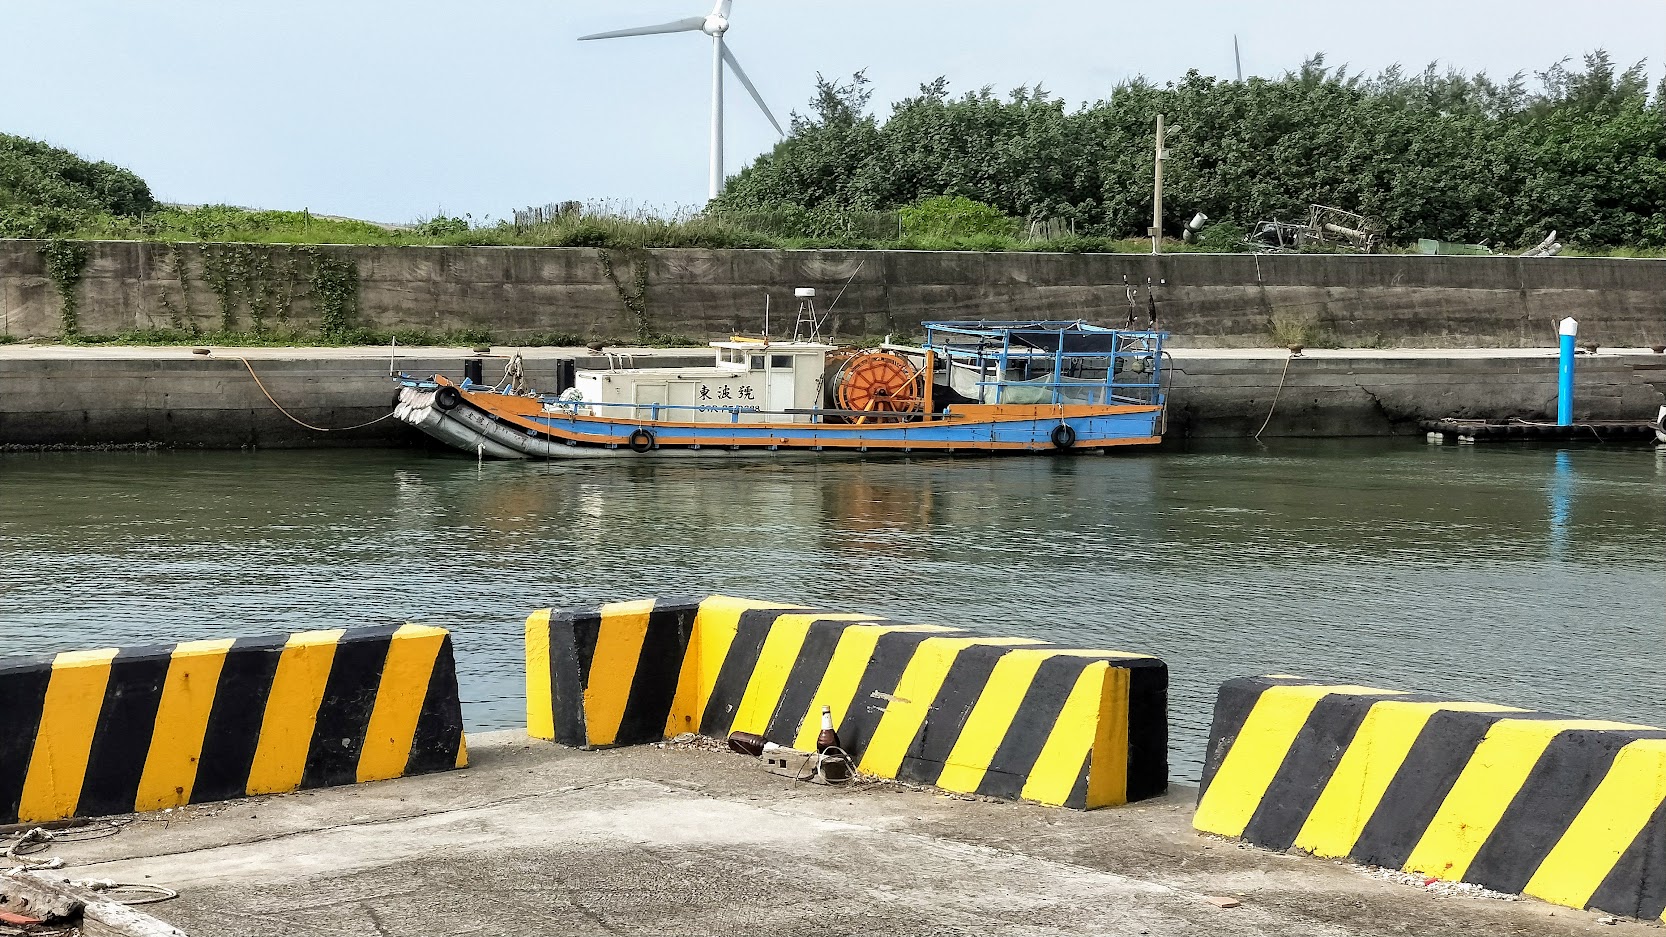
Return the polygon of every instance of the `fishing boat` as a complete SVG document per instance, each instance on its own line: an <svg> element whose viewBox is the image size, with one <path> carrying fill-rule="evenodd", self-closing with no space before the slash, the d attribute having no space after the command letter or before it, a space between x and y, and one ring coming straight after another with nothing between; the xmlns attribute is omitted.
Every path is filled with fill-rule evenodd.
<svg viewBox="0 0 1666 937"><path fill-rule="evenodd" d="M743 337L711 343L711 364L637 367L629 360L611 356L603 367L571 368L546 392L531 390L512 378L491 386L473 378L399 376L398 418L448 445L482 458L525 459L723 455L770 452L955 453L1071 453L1160 443L1166 419L1163 331L1103 328L1082 321L925 322L925 340L917 346L887 343L851 350L811 337L786 341Z"/></svg>

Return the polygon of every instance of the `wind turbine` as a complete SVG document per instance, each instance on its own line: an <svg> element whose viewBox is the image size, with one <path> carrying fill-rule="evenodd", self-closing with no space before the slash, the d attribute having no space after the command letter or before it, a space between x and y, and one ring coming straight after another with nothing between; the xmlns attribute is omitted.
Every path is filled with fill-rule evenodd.
<svg viewBox="0 0 1666 937"><path fill-rule="evenodd" d="M582 36L579 41L599 40L681 32L703 32L713 39L711 142L710 147L710 198L717 198L724 182L724 63L728 65L780 135L784 136L784 132L762 97L726 44L724 37L730 26L731 0L719 0L709 15L692 17L657 25L625 29Z"/></svg>

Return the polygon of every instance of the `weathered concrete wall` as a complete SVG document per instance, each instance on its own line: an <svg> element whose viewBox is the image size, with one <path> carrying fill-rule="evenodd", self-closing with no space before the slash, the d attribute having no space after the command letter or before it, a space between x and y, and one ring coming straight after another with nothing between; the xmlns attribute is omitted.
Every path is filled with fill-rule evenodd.
<svg viewBox="0 0 1666 937"><path fill-rule="evenodd" d="M1199 437L1252 437L1265 421L1265 436L1306 437L1370 436L1417 432L1419 419L1446 418L1554 420L1557 400L1557 362L1553 357L1341 355L1308 356L1286 359L1211 356L1194 353L1177 356L1171 370L1169 434ZM1666 393L1666 356L1600 356L1579 358L1576 376L1576 416L1583 420L1652 420Z"/></svg>
<svg viewBox="0 0 1666 937"><path fill-rule="evenodd" d="M630 291L637 263L647 266L648 332L702 338L760 329L767 294L772 300L775 331L791 327L795 286L820 287L824 306L844 290L832 317L840 335L907 334L923 319L1083 318L1111 325L1129 312L1124 283L1151 284L1163 327L1172 330L1177 347L1259 347L1274 344L1273 319L1311 334L1307 344L1349 347L1518 347L1554 344L1554 321L1569 314L1581 319L1584 334L1608 346L1646 346L1666 341L1666 261L1627 259L1296 255L1117 255L665 249L607 254L617 277ZM380 329L490 329L500 342L533 333L565 333L590 340L636 336L640 324L605 275L600 252L592 249L335 247L318 249L352 260L359 269L362 325ZM80 287L82 332L105 333L188 324L214 330L222 322L220 304L204 280L203 247L96 241ZM0 241L0 332L15 337L59 334L59 301L40 257L41 242ZM252 246L281 272L262 285L290 297L289 324L311 327L318 323L303 249ZM246 302L237 313L247 323Z"/></svg>
<svg viewBox="0 0 1666 937"><path fill-rule="evenodd" d="M1269 415L1266 436L1367 436L1417 432L1416 420L1437 416L1549 419L1555 408L1555 360L1543 357L1334 354L1286 359L1192 352L1176 356L1171 373L1169 437L1239 437L1253 435ZM0 355L0 446L90 446L141 444L217 448L298 448L381 445L428 445L425 436L391 418L351 432L322 433L303 428L279 411L255 383L244 364L224 350L206 359L181 351L53 350L51 355L13 348ZM299 351L250 359L272 397L298 419L322 427L350 427L388 414L394 393L386 358ZM1577 414L1582 419L1652 419L1666 390L1666 356L1598 356L1580 359ZM400 359L398 369L421 376L440 371L460 377L463 354ZM525 370L532 387L554 386L553 357L528 357ZM487 360L487 379L495 379L503 362Z"/></svg>

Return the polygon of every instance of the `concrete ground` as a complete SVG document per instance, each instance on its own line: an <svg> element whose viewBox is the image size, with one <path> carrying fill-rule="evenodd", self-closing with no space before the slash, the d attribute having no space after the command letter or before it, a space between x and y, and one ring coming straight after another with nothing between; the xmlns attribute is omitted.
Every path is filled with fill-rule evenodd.
<svg viewBox="0 0 1666 937"><path fill-rule="evenodd" d="M266 347L208 346L211 357L236 359L322 361L388 360L391 352L399 358L430 359L459 359L492 355L506 356L518 351L526 358L548 359L591 355L590 350L580 347L536 347L522 348L498 347L487 353L475 353L469 347L376 346L313 347L285 346ZM13 343L0 345L0 360L186 360L205 357L194 353L192 346L81 345ZM673 349L669 353L698 353L700 349ZM643 352L647 349L609 349L614 351Z"/></svg>
<svg viewBox="0 0 1666 937"><path fill-rule="evenodd" d="M305 347L247 347L209 346L210 357L309 361L388 360L391 350L397 357L426 360L511 355L519 351L525 358L538 360L595 355L587 348L544 346L526 347L498 346L483 354L465 347L389 346ZM192 346L76 345L14 343L0 345L0 360L186 360L203 357L193 353ZM1304 350L1303 357L1319 359L1414 360L1470 360L1556 358L1560 352L1555 346L1536 348L1316 348ZM1217 360L1282 360L1290 355L1286 348L1200 348L1169 346L1168 351L1177 359ZM708 350L702 346L663 349L608 346L608 351L623 354L696 355ZM1602 346L1595 358L1655 357L1650 348L1623 348Z"/></svg>
<svg viewBox="0 0 1666 937"><path fill-rule="evenodd" d="M833 790L771 775L757 761L725 752L650 747L585 753L498 732L472 738L469 771L200 807L140 818L111 838L54 846L74 877L163 884L180 890L179 899L147 908L197 937L365 937L524 934L988 935L1313 935L1449 935L1487 933L1496 937L1643 933L1641 923L1602 926L1598 916L1528 901L1440 896L1338 863L1265 852L1199 836L1189 826L1195 790L1181 787L1156 802L1086 813L955 798L878 782ZM1209 897L1237 897L1241 907L1218 908Z"/></svg>

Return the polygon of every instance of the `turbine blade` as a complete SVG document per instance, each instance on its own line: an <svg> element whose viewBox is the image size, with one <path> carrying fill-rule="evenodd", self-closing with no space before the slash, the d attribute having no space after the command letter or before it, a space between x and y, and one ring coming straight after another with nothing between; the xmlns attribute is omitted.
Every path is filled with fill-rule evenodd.
<svg viewBox="0 0 1666 937"><path fill-rule="evenodd" d="M768 107L758 90L753 84L725 42L721 46L723 58L777 131L780 136L785 137L784 130Z"/></svg>
<svg viewBox="0 0 1666 937"><path fill-rule="evenodd" d="M701 30L706 22L706 17L690 17L671 22L652 26L631 28L582 36L578 41L598 40Z"/></svg>

